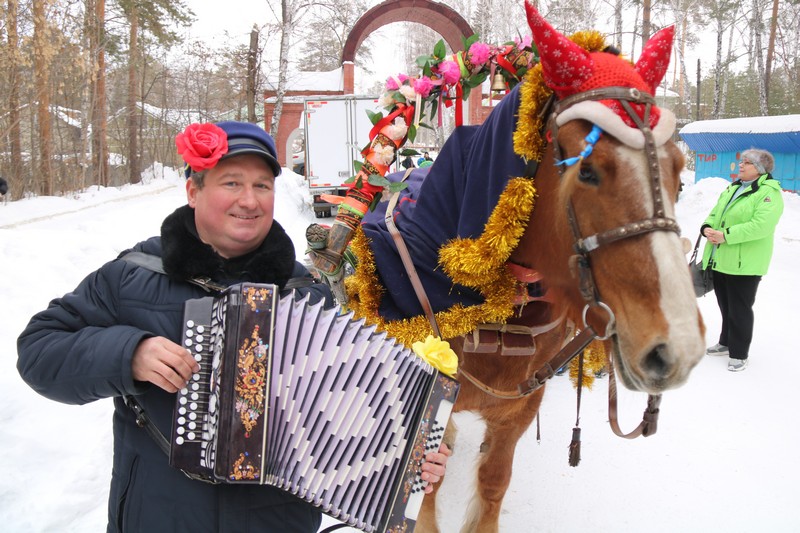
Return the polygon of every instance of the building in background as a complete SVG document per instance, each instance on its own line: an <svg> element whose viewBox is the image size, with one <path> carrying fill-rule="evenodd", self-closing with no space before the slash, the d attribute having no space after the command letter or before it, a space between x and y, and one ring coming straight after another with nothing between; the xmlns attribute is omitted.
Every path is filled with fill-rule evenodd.
<svg viewBox="0 0 800 533"><path fill-rule="evenodd" d="M779 181L784 190L800 191L800 115L783 115L781 116L763 116L701 121L695 121L681 128L679 132L680 137L695 154L695 181L708 177L721 177L733 180L738 176L738 164L740 153L749 148L767 149L775 157L775 167L772 173L773 177Z"/></svg>

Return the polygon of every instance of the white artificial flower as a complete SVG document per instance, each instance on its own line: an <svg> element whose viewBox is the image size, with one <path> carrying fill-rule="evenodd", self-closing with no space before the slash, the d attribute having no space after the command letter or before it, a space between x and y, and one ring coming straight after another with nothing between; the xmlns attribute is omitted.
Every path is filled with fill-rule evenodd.
<svg viewBox="0 0 800 533"><path fill-rule="evenodd" d="M384 129L383 133L393 140L396 140L404 138L408 130L408 128L405 123L405 119L402 117L397 117L395 121Z"/></svg>
<svg viewBox="0 0 800 533"><path fill-rule="evenodd" d="M395 102L390 93L383 93L378 101L378 106L382 108L386 108L394 106Z"/></svg>
<svg viewBox="0 0 800 533"><path fill-rule="evenodd" d="M405 97L407 101L412 102L416 97L416 93L414 89L409 85L404 85L400 87L400 93Z"/></svg>
<svg viewBox="0 0 800 533"><path fill-rule="evenodd" d="M372 148L373 152L377 157L379 163L388 166L392 162L395 156L395 150L393 146L385 146L376 144Z"/></svg>

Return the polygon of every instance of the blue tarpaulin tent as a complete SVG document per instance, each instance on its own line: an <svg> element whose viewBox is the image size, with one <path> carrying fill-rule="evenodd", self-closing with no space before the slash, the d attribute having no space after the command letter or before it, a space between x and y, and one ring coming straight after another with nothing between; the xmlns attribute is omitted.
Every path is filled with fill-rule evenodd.
<svg viewBox="0 0 800 533"><path fill-rule="evenodd" d="M681 128L679 135L691 150L695 151L695 181L708 177L722 177L734 180L738 173L738 163L740 152L750 148L758 148L770 151L775 158L775 167L772 173L785 190L800 191L800 115L784 115L780 116L764 116L717 120L695 121Z"/></svg>

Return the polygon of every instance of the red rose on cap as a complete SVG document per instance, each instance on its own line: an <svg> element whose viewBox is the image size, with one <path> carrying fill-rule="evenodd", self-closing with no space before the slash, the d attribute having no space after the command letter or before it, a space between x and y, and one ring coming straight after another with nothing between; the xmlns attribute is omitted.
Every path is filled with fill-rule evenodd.
<svg viewBox="0 0 800 533"><path fill-rule="evenodd" d="M192 123L184 131L176 136L175 141L178 152L193 171L207 170L214 167L217 163L228 151L227 134L223 129L212 123Z"/></svg>

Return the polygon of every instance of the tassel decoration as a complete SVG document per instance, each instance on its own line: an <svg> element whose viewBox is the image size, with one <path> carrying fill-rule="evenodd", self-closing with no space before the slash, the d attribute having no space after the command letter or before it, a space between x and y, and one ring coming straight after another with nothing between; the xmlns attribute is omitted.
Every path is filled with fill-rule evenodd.
<svg viewBox="0 0 800 533"><path fill-rule="evenodd" d="M581 458L580 451L581 453L581 429L578 427L574 427L572 433L572 440L569 446L569 466L574 467L578 466Z"/></svg>

